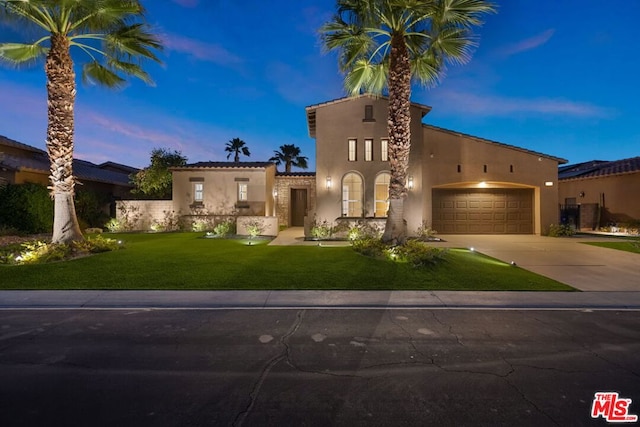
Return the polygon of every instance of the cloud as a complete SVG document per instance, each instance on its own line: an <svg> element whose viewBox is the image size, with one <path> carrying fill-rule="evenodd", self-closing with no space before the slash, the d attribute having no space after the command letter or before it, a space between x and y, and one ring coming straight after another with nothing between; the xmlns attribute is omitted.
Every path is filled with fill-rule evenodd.
<svg viewBox="0 0 640 427"><path fill-rule="evenodd" d="M238 66L244 62L242 58L232 53L218 44L205 42L175 34L165 33L162 37L164 45L167 49L185 54L199 61L209 62L228 67L234 67Z"/></svg>
<svg viewBox="0 0 640 427"><path fill-rule="evenodd" d="M539 98L533 99L500 97L502 96L479 95L452 90L439 90L437 96L439 101L438 110L445 110L455 114L465 113L480 116L506 116L520 113L529 114L536 114L554 116L565 116L581 118L610 117L616 112L610 109L583 102L577 102L559 98Z"/></svg>
<svg viewBox="0 0 640 427"><path fill-rule="evenodd" d="M192 8L194 8L198 6L199 2L199 0L171 0L175 3L183 7Z"/></svg>
<svg viewBox="0 0 640 427"><path fill-rule="evenodd" d="M498 53L502 56L509 56L513 55L534 49L543 45L548 42L555 33L555 29L549 29L534 36L504 47L498 50Z"/></svg>

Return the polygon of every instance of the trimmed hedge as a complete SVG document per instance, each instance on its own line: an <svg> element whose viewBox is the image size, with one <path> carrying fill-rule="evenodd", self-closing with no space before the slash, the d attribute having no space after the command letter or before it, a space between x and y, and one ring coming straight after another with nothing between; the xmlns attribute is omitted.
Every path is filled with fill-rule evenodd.
<svg viewBox="0 0 640 427"><path fill-rule="evenodd" d="M0 189L0 228L14 228L27 234L44 233L50 232L53 227L53 202L45 185L31 183L17 184L16 185L8 184Z"/></svg>

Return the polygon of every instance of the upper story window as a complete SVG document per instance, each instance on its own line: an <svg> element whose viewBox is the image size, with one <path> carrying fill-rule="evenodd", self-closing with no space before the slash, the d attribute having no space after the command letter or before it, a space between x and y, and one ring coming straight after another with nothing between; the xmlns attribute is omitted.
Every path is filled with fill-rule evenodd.
<svg viewBox="0 0 640 427"><path fill-rule="evenodd" d="M247 201L248 199L248 184L244 182L240 182L239 184L238 182L238 201Z"/></svg>
<svg viewBox="0 0 640 427"><path fill-rule="evenodd" d="M193 188L194 202L203 202L204 196L204 186L203 182L194 182L193 184Z"/></svg>
<svg viewBox="0 0 640 427"><path fill-rule="evenodd" d="M381 142L381 161L387 162L389 160L388 153L388 139L382 139Z"/></svg>
<svg viewBox="0 0 640 427"><path fill-rule="evenodd" d="M349 139L348 142L348 161L356 161L357 159L356 153L357 153L356 149L357 141L356 139Z"/></svg>
<svg viewBox="0 0 640 427"><path fill-rule="evenodd" d="M365 146L365 161L371 161L373 160L373 156L372 152L373 148L372 146L373 144L373 140L371 139L366 139L364 140Z"/></svg>
<svg viewBox="0 0 640 427"><path fill-rule="evenodd" d="M365 115L363 121L364 122L374 122L375 120L373 114L373 105L365 105Z"/></svg>

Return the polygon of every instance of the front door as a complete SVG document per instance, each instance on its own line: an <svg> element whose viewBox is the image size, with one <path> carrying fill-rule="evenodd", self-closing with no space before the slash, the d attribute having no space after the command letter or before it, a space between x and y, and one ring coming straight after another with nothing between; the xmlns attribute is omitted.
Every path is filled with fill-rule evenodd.
<svg viewBox="0 0 640 427"><path fill-rule="evenodd" d="M291 189L291 226L304 226L304 218L307 213L307 189Z"/></svg>

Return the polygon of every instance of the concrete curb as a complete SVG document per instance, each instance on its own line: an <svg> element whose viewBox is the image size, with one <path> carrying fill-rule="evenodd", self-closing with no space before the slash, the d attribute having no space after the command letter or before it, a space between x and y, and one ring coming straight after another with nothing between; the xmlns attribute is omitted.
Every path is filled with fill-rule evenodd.
<svg viewBox="0 0 640 427"><path fill-rule="evenodd" d="M423 309L526 309L551 310L574 309L607 310L640 310L640 292L535 292L449 291L235 291L44 291L9 291L0 291L0 310L15 309L289 309L308 308L329 309L344 308L363 309L367 308L388 309L414 308Z"/></svg>

